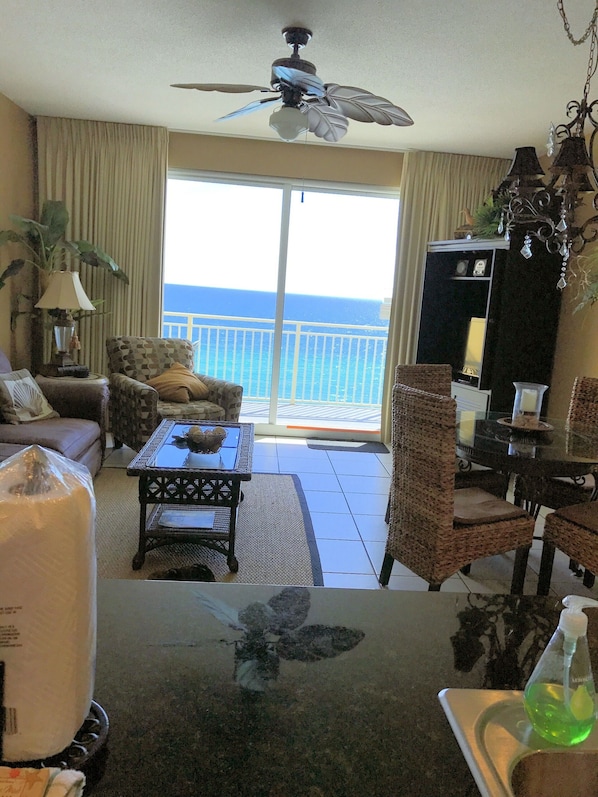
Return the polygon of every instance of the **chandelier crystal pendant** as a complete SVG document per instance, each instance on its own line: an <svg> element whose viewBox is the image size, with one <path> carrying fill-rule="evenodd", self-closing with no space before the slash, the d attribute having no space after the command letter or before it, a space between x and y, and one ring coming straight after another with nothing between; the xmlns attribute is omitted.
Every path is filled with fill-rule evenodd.
<svg viewBox="0 0 598 797"><path fill-rule="evenodd" d="M526 258L533 257L532 236L543 243L549 252L560 255L562 259L561 272L557 287L562 290L567 286L567 273L570 257L581 253L587 244L598 239L598 174L594 160L594 150L598 128L598 100L588 102L591 80L597 68L598 34L597 30L598 0L591 20L582 37L578 39L573 37L564 9L564 0L556 0L568 39L576 46L590 39L590 50L582 101L569 101L566 110L569 121L550 128L547 146L548 156L556 155L549 169L550 175L546 183L542 178L545 174L540 164L534 147L516 147L514 158L507 176L494 195L506 195L507 201L497 231L510 241L510 234L515 227L526 229L521 254ZM589 132L589 147L585 141Z"/></svg>

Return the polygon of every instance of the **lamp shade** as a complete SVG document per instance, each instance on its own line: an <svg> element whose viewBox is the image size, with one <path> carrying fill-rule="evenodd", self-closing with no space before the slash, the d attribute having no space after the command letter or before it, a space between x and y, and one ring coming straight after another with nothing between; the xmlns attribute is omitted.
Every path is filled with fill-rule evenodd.
<svg viewBox="0 0 598 797"><path fill-rule="evenodd" d="M516 178L529 177L543 175L544 172L540 164L534 147L528 146L515 148L515 154L506 178Z"/></svg>
<svg viewBox="0 0 598 797"><path fill-rule="evenodd" d="M281 139L288 142L294 141L300 135L308 130L307 118L298 108L290 106L284 106L271 114L269 122L270 127L276 131Z"/></svg>
<svg viewBox="0 0 598 797"><path fill-rule="evenodd" d="M66 271L57 271L50 274L48 287L35 306L37 308L93 311L95 308L85 293L80 281L80 276L78 272Z"/></svg>
<svg viewBox="0 0 598 797"><path fill-rule="evenodd" d="M560 174L578 172L589 172L592 166L584 138L580 136L571 136L566 138L562 141L560 149L550 169L555 174Z"/></svg>

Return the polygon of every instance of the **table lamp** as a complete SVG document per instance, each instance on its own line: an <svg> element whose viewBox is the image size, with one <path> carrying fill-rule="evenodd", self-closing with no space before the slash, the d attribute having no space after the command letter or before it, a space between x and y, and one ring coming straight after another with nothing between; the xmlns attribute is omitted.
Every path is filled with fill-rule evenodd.
<svg viewBox="0 0 598 797"><path fill-rule="evenodd" d="M80 281L80 276L78 272L64 270L52 272L49 277L48 287L34 307L39 308L59 311L54 318L54 332L56 351L51 362L43 365L39 369L41 374L46 377L69 376L87 377L90 370L85 366L79 365L74 362L70 354L71 344L75 330L75 322L71 314L71 310L84 310L93 311L95 308L85 293Z"/></svg>

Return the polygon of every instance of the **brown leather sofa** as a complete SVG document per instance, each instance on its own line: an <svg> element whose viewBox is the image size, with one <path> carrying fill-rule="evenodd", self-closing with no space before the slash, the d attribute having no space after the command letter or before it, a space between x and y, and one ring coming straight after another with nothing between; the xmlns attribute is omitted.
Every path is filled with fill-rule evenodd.
<svg viewBox="0 0 598 797"><path fill-rule="evenodd" d="M61 416L17 424L9 424L0 416L0 461L31 445L36 444L55 451L70 459L85 465L94 477L100 471L105 451L105 430L104 421L107 410L108 392L105 386L89 383L82 379L75 385L72 380L57 380L44 380L43 392L51 406ZM0 349L0 373L7 373L13 370L7 356Z"/></svg>

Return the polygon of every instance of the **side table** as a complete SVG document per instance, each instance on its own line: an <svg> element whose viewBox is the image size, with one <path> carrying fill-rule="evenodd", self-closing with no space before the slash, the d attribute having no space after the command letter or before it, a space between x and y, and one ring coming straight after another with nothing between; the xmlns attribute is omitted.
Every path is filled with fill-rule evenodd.
<svg viewBox="0 0 598 797"><path fill-rule="evenodd" d="M72 383L80 385L83 384L91 384L107 386L109 382L108 378L100 374L91 373L85 377L61 376L57 377L48 377L38 374L35 378L37 383L42 387L47 384L58 382L64 384Z"/></svg>

